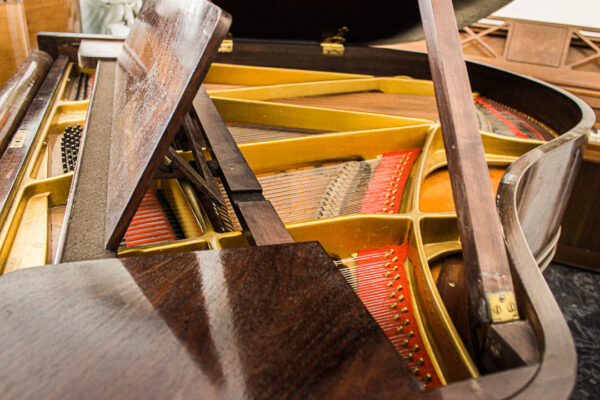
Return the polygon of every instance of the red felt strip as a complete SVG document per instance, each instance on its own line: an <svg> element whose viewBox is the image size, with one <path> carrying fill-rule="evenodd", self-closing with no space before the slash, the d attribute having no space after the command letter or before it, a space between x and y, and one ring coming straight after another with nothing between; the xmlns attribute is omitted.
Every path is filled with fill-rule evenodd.
<svg viewBox="0 0 600 400"><path fill-rule="evenodd" d="M405 272L404 264L407 254L407 244L397 246L388 246L358 251L356 274L357 291L361 300L395 347L405 359L421 381L429 387L439 386L441 383L431 362L430 356L427 352L417 325L411 299L411 292Z"/></svg>

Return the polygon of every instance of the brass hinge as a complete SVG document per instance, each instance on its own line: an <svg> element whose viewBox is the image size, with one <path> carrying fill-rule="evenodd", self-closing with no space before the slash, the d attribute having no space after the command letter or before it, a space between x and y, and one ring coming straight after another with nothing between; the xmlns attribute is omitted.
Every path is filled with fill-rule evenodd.
<svg viewBox="0 0 600 400"><path fill-rule="evenodd" d="M233 50L233 43L232 34L228 32L226 36L223 40L218 50L218 52L223 53L231 53Z"/></svg>
<svg viewBox="0 0 600 400"><path fill-rule="evenodd" d="M488 295L488 301L491 313L492 321L495 322L506 322L519 319L519 317L514 292L510 291L504 291L491 294Z"/></svg>
<svg viewBox="0 0 600 400"><path fill-rule="evenodd" d="M321 44L323 50L323 54L325 55L340 56L344 54L344 44L346 40L344 36L349 30L349 28L344 26L338 30L337 34L324 40Z"/></svg>

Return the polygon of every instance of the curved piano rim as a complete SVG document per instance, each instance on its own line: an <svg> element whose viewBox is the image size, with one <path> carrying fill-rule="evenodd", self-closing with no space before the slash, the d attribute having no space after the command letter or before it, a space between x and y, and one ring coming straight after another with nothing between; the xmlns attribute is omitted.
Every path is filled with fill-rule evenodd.
<svg viewBox="0 0 600 400"><path fill-rule="evenodd" d="M591 108L574 96L547 83L476 62L466 62L472 87L502 103L520 110L543 122L561 134L558 138L526 154L511 165L500 185L497 203L505 233L505 240L513 266L514 277L526 315L533 325L538 341L543 346L541 363L454 383L450 385L420 393L414 397L425 398L505 398L509 397L530 398L534 397L567 398L575 384L576 354L570 332L526 242L518 215L518 192L526 183L525 175L552 149L584 146L586 133L593 124L594 118ZM426 54L419 52L348 46L344 57L324 56L318 44L298 44L241 40L236 40L233 53L221 53L215 61L224 63L380 75L386 76L405 75L421 79L431 79ZM63 34L41 35L40 48L54 56L67 53L75 60L77 47L82 36ZM575 159L581 161L581 150Z"/></svg>
<svg viewBox="0 0 600 400"><path fill-rule="evenodd" d="M521 301L520 307L533 327L540 347L541 363L454 383L421 393L419 398L509 398L537 398L541 396L552 398L567 398L575 385L577 358L571 333L531 251L524 235L518 213L522 202L517 193L527 184L526 175L550 150L571 152L575 163L571 173L573 178L578 170L587 133L594 123L594 113L588 105L570 93L542 81L477 62L466 61L472 88L502 103L531 115L560 133L559 137L527 153L510 165L500 184L497 201L515 282ZM336 72L380 75L384 76L405 75L420 79L431 79L426 53L378 48L346 47L344 57L322 56L319 45L240 40L232 53L218 54L217 62L273 67L324 70ZM539 256L545 259L554 252L559 226ZM565 190L570 193L572 181Z"/></svg>

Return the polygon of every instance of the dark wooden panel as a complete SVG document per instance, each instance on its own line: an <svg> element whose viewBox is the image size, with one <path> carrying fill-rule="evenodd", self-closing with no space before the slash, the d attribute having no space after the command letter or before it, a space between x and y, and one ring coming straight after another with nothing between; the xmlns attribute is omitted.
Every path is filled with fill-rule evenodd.
<svg viewBox="0 0 600 400"><path fill-rule="evenodd" d="M12 140L0 160L0 220L4 219L7 211L6 206L13 200L14 192L23 178L23 168L31 156L31 149L49 109L63 74L68 64L68 58L60 55L54 62L23 118Z"/></svg>
<svg viewBox="0 0 600 400"><path fill-rule="evenodd" d="M159 0L145 3L132 27L117 61L113 121L108 188L106 227L106 247L114 250L122 237L156 170L162 162L165 155L188 110L215 53L229 26L230 16L211 3L202 1L184 3L174 0Z"/></svg>
<svg viewBox="0 0 600 400"><path fill-rule="evenodd" d="M198 92L193 102L194 110L199 119L200 124L214 157L219 164L224 186L230 198L231 202L244 230L248 234L250 242L257 245L292 243L293 239L285 227L281 219L274 209L270 202L265 199L262 193L262 187L238 147L229 130L203 86Z"/></svg>
<svg viewBox="0 0 600 400"><path fill-rule="evenodd" d="M0 310L0 332L3 342L0 352L2 392L5 399L45 398L50 399L81 398L356 398L394 397L419 388L417 380L317 242L287 245L81 262L15 272L0 279L3 306Z"/></svg>
<svg viewBox="0 0 600 400"><path fill-rule="evenodd" d="M210 145L212 153L219 164L224 178L226 187L232 192L263 192L260 184L253 173L235 142L223 120L203 87L198 92L193 102L194 109L200 121L202 129Z"/></svg>
<svg viewBox="0 0 600 400"><path fill-rule="evenodd" d="M240 219L245 231L249 231L251 234L250 242L257 246L273 244L293 243L293 239L270 202L264 199L261 201L249 201L237 202L236 205L240 211Z"/></svg>
<svg viewBox="0 0 600 400"><path fill-rule="evenodd" d="M599 271L600 267L600 238L598 234L600 223L600 209L598 205L600 201L600 163L584 160L580 171L574 183L573 192L566 209L562 222L562 229L555 259L560 262L567 264Z"/></svg>

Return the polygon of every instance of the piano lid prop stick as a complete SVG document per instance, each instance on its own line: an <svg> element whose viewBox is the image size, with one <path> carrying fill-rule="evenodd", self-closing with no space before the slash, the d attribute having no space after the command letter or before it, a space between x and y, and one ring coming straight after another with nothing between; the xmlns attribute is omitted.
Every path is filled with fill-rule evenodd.
<svg viewBox="0 0 600 400"><path fill-rule="evenodd" d="M471 308L479 323L505 322L518 318L513 286L499 218L495 205L482 142L474 107L465 63L462 54L452 2L448 0L419 0L419 4L426 40L437 105L439 112L458 221L458 225L469 284L468 288Z"/></svg>

